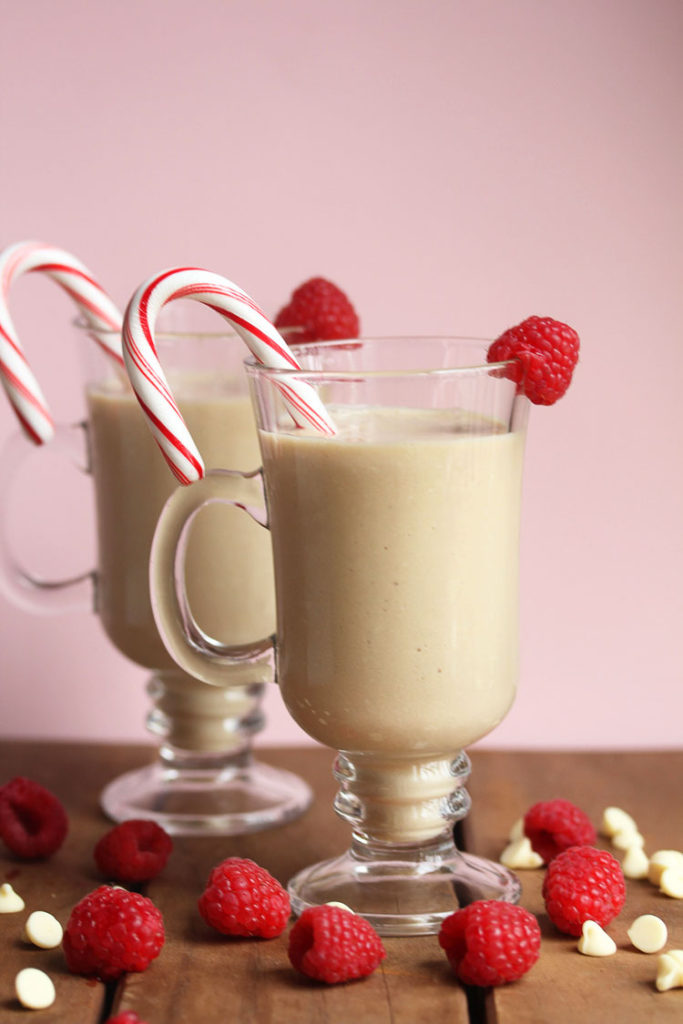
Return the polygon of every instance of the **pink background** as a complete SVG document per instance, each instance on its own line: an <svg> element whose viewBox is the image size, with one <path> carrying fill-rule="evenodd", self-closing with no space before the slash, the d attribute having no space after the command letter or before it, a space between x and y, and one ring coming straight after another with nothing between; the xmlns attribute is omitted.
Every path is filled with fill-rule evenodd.
<svg viewBox="0 0 683 1024"><path fill-rule="evenodd" d="M683 5L680 0L348 1L199 0L108 4L77 0L4 2L0 60L1 136L0 245L36 236L77 253L123 305L142 279L171 263L197 263L235 279L273 314L299 282L319 272L340 283L355 301L365 332L494 334L534 312L567 320L582 334L582 358L569 395L554 408L532 410L523 516L522 671L518 703L487 744L529 746L679 745L682 737L683 486L680 383L683 379L683 62ZM108 646L94 614L38 619L0 599L1 734L129 739L145 738L145 673ZM45 455L23 481L9 515L14 541L31 567L66 574L87 567L93 553L89 482ZM70 301L46 278L20 279L11 296L12 315L58 419L73 420L82 412ZM268 725L258 742L309 742L288 718L274 687L266 700ZM0 442L16 424L4 399L0 406Z"/></svg>

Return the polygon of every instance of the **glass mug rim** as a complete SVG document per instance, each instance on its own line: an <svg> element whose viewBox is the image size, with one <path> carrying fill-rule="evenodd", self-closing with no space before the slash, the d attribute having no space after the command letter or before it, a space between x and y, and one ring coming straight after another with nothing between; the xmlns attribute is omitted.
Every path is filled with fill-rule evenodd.
<svg viewBox="0 0 683 1024"><path fill-rule="evenodd" d="M185 340L192 338L200 340L214 340L225 339L242 341L237 331L227 327L221 330L194 329L190 328L173 330L169 329L155 329L154 336L157 342L168 343ZM93 334L93 327L81 317L77 317L72 322L73 326L85 334ZM97 334L107 337L117 338L121 336L121 331L109 328L97 328ZM286 338L301 332L304 328L292 327L278 329Z"/></svg>
<svg viewBox="0 0 683 1024"><path fill-rule="evenodd" d="M356 381L360 379L417 378L441 378L451 376L474 376L480 374L506 376L505 371L516 363L515 359L491 361L476 359L460 365L442 366L419 366L404 368L390 368L369 369L361 367L346 369L331 367L320 368L272 367L258 361L252 354L243 360L247 373L257 379L269 378L308 379L322 381L331 377L336 381ZM374 346L392 343L418 342L422 346L449 343L454 343L463 349L467 347L479 348L483 355L493 339L476 336L444 335L412 335L371 335L354 338L310 341L298 343L293 350L294 355L301 353L323 354L335 350L349 350L369 344Z"/></svg>
<svg viewBox="0 0 683 1024"><path fill-rule="evenodd" d="M257 376L324 378L332 373L336 379L403 377L436 377L482 373L489 373L494 369L504 376L504 370L512 366L517 360L474 361L470 364L444 367L418 367L407 369L383 369L379 370L363 369L310 369L290 367L273 368L259 361L252 355L246 355L243 361L246 371L251 375ZM294 352L317 351L322 353L336 349L349 349L368 344L411 341L429 345L437 343L450 342L472 347L490 345L493 339L482 336L437 334L433 335L408 334L404 335L373 335L351 338L308 341L297 343ZM236 332L228 329L218 330L187 330L155 330L155 341L161 344L191 339L214 341L221 339L242 340ZM92 333L92 327L80 317L73 320L75 327L84 333ZM281 334L287 339L304 328L279 328ZM120 330L98 330L101 335L115 337L120 336Z"/></svg>

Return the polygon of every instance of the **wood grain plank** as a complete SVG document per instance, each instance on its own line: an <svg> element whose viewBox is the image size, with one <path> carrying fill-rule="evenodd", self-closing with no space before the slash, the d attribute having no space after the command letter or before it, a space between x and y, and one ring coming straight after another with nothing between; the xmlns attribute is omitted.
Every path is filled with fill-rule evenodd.
<svg viewBox="0 0 683 1024"><path fill-rule="evenodd" d="M646 839L646 852L667 848L683 849L683 751L620 753L526 753L474 752L470 790L474 805L465 830L468 849L497 859L513 822L535 801L561 796L578 804L598 826L604 809L608 805L618 805L633 815ZM683 1015L683 989L658 994L654 986L657 956L638 953L628 941L627 930L633 919L643 913L657 914L669 927L668 948L683 948L683 901L669 899L646 881L627 881L627 901L622 913L608 928L618 947L616 955L603 959L584 957L576 951L576 940L560 935L546 916L541 893L543 870L518 873L523 883L522 904L538 916L543 933L541 958L529 974L517 983L495 990L487 995L487 1020L496 1024L573 1024L577 1021L619 1020L620 1024L641 1024L645 1021L680 1021ZM616 853L604 839L597 844Z"/></svg>
<svg viewBox="0 0 683 1024"><path fill-rule="evenodd" d="M348 843L347 826L331 810L334 791L329 750L302 749L261 752L263 759L300 773L315 786L316 804L300 821L260 834L238 838L178 839L167 869L148 889L165 916L168 938L163 953L145 974L129 976L119 988L118 1007L134 1009L150 1024L179 1024L200 1019L207 1024L232 1019L248 1024L275 1021L370 1024L410 1024L419 1019L447 1020L456 1024L468 1021L466 1000L433 937L385 940L388 956L382 968L363 982L329 988L298 977L287 962L285 937L268 942L231 940L212 934L196 912L196 900L211 866L230 854L253 857L284 881L302 866L342 850ZM0 1021L27 1019L13 996L13 975L22 966L43 966L55 979L58 997L55 1007L39 1014L48 1024L97 1024L103 1011L104 987L67 974L59 951L32 951L18 936L28 911L42 906L64 922L74 902L100 882L91 857L95 841L109 825L99 810L98 794L109 779L152 758L151 748L80 744L13 742L0 744L0 781L24 773L51 787L65 802L73 825L62 850L46 863L28 864L1 857L0 877L9 879L27 900L26 914L0 916ZM683 752L622 754L557 754L474 751L471 786L474 807L465 830L468 849L497 858L511 823L535 800L562 795L584 807L596 822L607 804L616 803L634 814L647 840L647 848L683 847L681 791ZM683 947L683 902L662 897L646 882L629 882L628 905L610 929L619 947L616 957L596 961L577 954L574 941L558 934L544 916L541 897L542 872L523 873L524 904L539 915L544 933L542 958L527 978L486 996L486 1019L497 1024L563 1024L570 1021L619 1019L621 1023L681 1019L683 990L657 994L653 986L656 959L630 949L625 930L634 916L647 911L661 915L670 927L670 946Z"/></svg>

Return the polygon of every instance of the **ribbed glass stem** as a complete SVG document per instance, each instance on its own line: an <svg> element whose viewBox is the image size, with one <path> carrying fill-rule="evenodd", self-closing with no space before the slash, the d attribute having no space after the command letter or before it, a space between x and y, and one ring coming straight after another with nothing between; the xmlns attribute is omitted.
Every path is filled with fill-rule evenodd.
<svg viewBox="0 0 683 1024"><path fill-rule="evenodd" d="M463 751L454 757L413 759L395 759L340 751L334 766L334 775L340 785L334 804L336 812L353 826L354 839L362 845L412 845L430 841L451 830L454 823L464 817L469 811L470 799L464 784L470 773L470 760Z"/></svg>
<svg viewBox="0 0 683 1024"><path fill-rule="evenodd" d="M261 706L263 683L223 687L207 684L178 670L159 672L152 676L146 688L154 704L147 717L147 727L155 736L163 738L162 757L167 764L177 760L179 767L189 767L188 761L199 755L203 761L207 755L235 755L249 750L253 735L262 729L264 722Z"/></svg>

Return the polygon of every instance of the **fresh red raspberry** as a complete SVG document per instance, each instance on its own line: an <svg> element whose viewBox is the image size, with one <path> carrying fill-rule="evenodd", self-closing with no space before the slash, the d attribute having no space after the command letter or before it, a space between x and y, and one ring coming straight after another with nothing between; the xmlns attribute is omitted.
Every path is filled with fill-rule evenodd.
<svg viewBox="0 0 683 1024"><path fill-rule="evenodd" d="M541 935L536 917L524 908L497 900L479 900L453 913L443 921L439 936L439 942L459 980L464 984L488 987L496 986L517 980L529 970L539 958Z"/></svg>
<svg viewBox="0 0 683 1024"><path fill-rule="evenodd" d="M543 405L553 404L563 396L570 384L579 353L579 336L573 329L565 324L547 317L532 316L506 331L490 345L487 357L489 362L494 362L515 359L515 363L508 372L508 376L516 382L533 403Z"/></svg>
<svg viewBox="0 0 683 1024"><path fill-rule="evenodd" d="M33 780L23 777L15 777L0 788L0 837L16 856L26 859L36 859L50 857L62 844L68 832L68 818L63 806L55 795Z"/></svg>
<svg viewBox="0 0 683 1024"><path fill-rule="evenodd" d="M198 908L205 921L222 934L271 938L280 935L284 930L290 917L290 903L288 894L277 880L266 870L249 859L233 857L225 860L212 869L205 889L198 901Z"/></svg>
<svg viewBox="0 0 683 1024"><path fill-rule="evenodd" d="M333 283L321 277L315 277L300 285L292 294L289 303L280 310L275 319L275 326L279 328L294 327L303 328L289 338L290 343L299 343L308 341L357 338L360 330L359 319L352 304L344 292Z"/></svg>
<svg viewBox="0 0 683 1024"><path fill-rule="evenodd" d="M68 968L73 973L96 977L103 981L114 981L125 972L143 972L159 954L165 939L162 914L149 899L141 895L114 886L101 886L84 897L73 909L64 932L63 947Z"/></svg>
<svg viewBox="0 0 683 1024"><path fill-rule="evenodd" d="M327 905L323 905L306 909L295 923L289 935L288 956L294 968L311 978L330 984L334 984L364 977L372 973L385 957L386 952L380 938L367 920L349 910Z"/></svg>
<svg viewBox="0 0 683 1024"><path fill-rule="evenodd" d="M124 1011L108 1019L104 1024L147 1024L133 1011Z"/></svg>
<svg viewBox="0 0 683 1024"><path fill-rule="evenodd" d="M163 828L153 821L140 819L130 819L116 826L99 839L94 849L94 857L99 869L106 877L122 883L137 883L147 881L157 876L164 867L173 848L172 840Z"/></svg>
<svg viewBox="0 0 683 1024"><path fill-rule="evenodd" d="M537 803L528 810L524 818L524 832L529 839L534 850L548 863L562 851L576 845L593 845L596 841L596 831L587 815L583 811L567 800L556 799Z"/></svg>
<svg viewBox="0 0 683 1024"><path fill-rule="evenodd" d="M611 853L588 846L575 846L561 853L549 863L543 887L543 896L549 917L560 931L573 936L580 936L584 921L593 920L603 927L619 914L623 906L626 894L624 877L619 862Z"/></svg>

